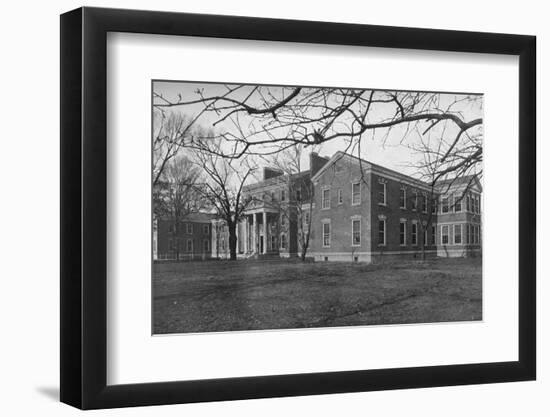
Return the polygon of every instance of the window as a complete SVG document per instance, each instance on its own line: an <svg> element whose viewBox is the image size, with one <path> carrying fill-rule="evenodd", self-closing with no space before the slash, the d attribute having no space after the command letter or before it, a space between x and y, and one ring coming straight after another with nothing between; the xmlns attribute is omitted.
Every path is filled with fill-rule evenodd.
<svg viewBox="0 0 550 417"><path fill-rule="evenodd" d="M284 190L281 190L281 201L285 201L286 199L286 190L282 189Z"/></svg>
<svg viewBox="0 0 550 417"><path fill-rule="evenodd" d="M423 245L425 248L428 244L428 231L426 227L424 228L423 239Z"/></svg>
<svg viewBox="0 0 550 417"><path fill-rule="evenodd" d="M462 203L461 198L460 196L456 196L455 199L455 212L461 212L462 210Z"/></svg>
<svg viewBox="0 0 550 417"><path fill-rule="evenodd" d="M275 235L271 235L271 248L272 250L276 250L277 246L277 242L276 237Z"/></svg>
<svg viewBox="0 0 550 417"><path fill-rule="evenodd" d="M221 250L224 251L225 251L225 239L223 236L221 239Z"/></svg>
<svg viewBox="0 0 550 417"><path fill-rule="evenodd" d="M275 193L276 192L272 191L271 190L270 197L271 202L275 202L276 201L275 198Z"/></svg>
<svg viewBox="0 0 550 417"><path fill-rule="evenodd" d="M449 226L447 225L445 225L441 227L441 242L444 246L445 245L449 244Z"/></svg>
<svg viewBox="0 0 550 417"><path fill-rule="evenodd" d="M204 224L203 227L203 234L208 234L209 232L209 226L208 224Z"/></svg>
<svg viewBox="0 0 550 417"><path fill-rule="evenodd" d="M481 213L480 212L480 198L477 194L475 197L475 208L474 212L477 214Z"/></svg>
<svg viewBox="0 0 550 417"><path fill-rule="evenodd" d="M424 193L422 196L422 211L423 213L427 213L427 209L428 201L427 195Z"/></svg>
<svg viewBox="0 0 550 417"><path fill-rule="evenodd" d="M191 223L186 223L186 233L188 234L192 234L193 232L193 224Z"/></svg>
<svg viewBox="0 0 550 417"><path fill-rule="evenodd" d="M280 220L281 226L285 226L286 224L286 217L285 215L281 215L280 218Z"/></svg>
<svg viewBox="0 0 550 417"><path fill-rule="evenodd" d="M406 209L406 188L404 187L403 186L400 190L400 208L405 209Z"/></svg>
<svg viewBox="0 0 550 417"><path fill-rule="evenodd" d="M437 202L437 198L434 198L431 203L431 210L432 214L436 214L437 212L437 206L438 206Z"/></svg>
<svg viewBox="0 0 550 417"><path fill-rule="evenodd" d="M402 221L404 220L400 221L400 245L404 246L405 244L406 246L406 221Z"/></svg>
<svg viewBox="0 0 550 417"><path fill-rule="evenodd" d="M297 201L301 201L302 199L302 195L301 188L298 188L296 191L296 199Z"/></svg>
<svg viewBox="0 0 550 417"><path fill-rule="evenodd" d="M343 196L342 189L338 189L338 204L343 204Z"/></svg>
<svg viewBox="0 0 550 417"><path fill-rule="evenodd" d="M480 228L478 225L474 225L476 226L473 226L474 230L474 244L479 244L480 242Z"/></svg>
<svg viewBox="0 0 550 417"><path fill-rule="evenodd" d="M203 242L203 250L205 253L209 252L210 248L209 240L207 239L206 238Z"/></svg>
<svg viewBox="0 0 550 417"><path fill-rule="evenodd" d="M281 249L285 249L287 248L287 244L286 235L285 233L282 233L280 239L280 245Z"/></svg>
<svg viewBox="0 0 550 417"><path fill-rule="evenodd" d="M361 200L361 190L360 183L358 182L352 184L352 200L351 204L353 205L357 205L360 204Z"/></svg>
<svg viewBox="0 0 550 417"><path fill-rule="evenodd" d="M447 197L443 197L445 198L442 198L442 213L448 213L449 211L449 199Z"/></svg>
<svg viewBox="0 0 550 417"><path fill-rule="evenodd" d="M411 201L411 207L413 211L416 211L417 209L418 197L418 193L415 189L415 191L413 191L413 197Z"/></svg>
<svg viewBox="0 0 550 417"><path fill-rule="evenodd" d="M191 239L187 239L186 251L189 252L193 252L193 240Z"/></svg>
<svg viewBox="0 0 550 417"><path fill-rule="evenodd" d="M361 220L359 219L353 219L352 222L352 246L360 246L361 242Z"/></svg>
<svg viewBox="0 0 550 417"><path fill-rule="evenodd" d="M466 211L469 212L471 211L471 206L470 202L471 198L469 192L466 196Z"/></svg>
<svg viewBox="0 0 550 417"><path fill-rule="evenodd" d="M322 208L325 209L329 209L330 207L330 189L324 189L322 192Z"/></svg>
<svg viewBox="0 0 550 417"><path fill-rule="evenodd" d="M323 247L330 247L331 234L330 227L330 223L326 222L327 223L323 223Z"/></svg>
<svg viewBox="0 0 550 417"><path fill-rule="evenodd" d="M384 219L380 219L378 223L378 245L383 247L386 243L386 220Z"/></svg>
<svg viewBox="0 0 550 417"><path fill-rule="evenodd" d="M411 244L413 245L417 245L418 243L417 239L418 231L418 224L414 222L412 223L411 234Z"/></svg>
<svg viewBox="0 0 550 417"><path fill-rule="evenodd" d="M386 205L386 182L382 180L379 180L379 204L382 205Z"/></svg>
<svg viewBox="0 0 550 417"><path fill-rule="evenodd" d="M308 227L310 222L310 214L309 212L305 212L304 215L304 226Z"/></svg>
<svg viewBox="0 0 550 417"><path fill-rule="evenodd" d="M433 225L431 227L431 239L432 245L436 245L436 227L437 226Z"/></svg>
<svg viewBox="0 0 550 417"><path fill-rule="evenodd" d="M462 244L462 225L460 224L456 225L454 225L454 244Z"/></svg>

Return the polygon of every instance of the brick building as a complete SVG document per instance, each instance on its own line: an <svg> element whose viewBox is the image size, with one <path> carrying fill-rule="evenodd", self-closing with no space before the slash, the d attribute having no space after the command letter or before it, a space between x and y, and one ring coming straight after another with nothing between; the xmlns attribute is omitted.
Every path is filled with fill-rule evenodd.
<svg viewBox="0 0 550 417"><path fill-rule="evenodd" d="M156 219L153 226L153 258L160 260L188 260L209 259L212 255L212 221L215 217L211 214L203 213L191 213L184 218L177 228L173 219L165 218Z"/></svg>
<svg viewBox="0 0 550 417"><path fill-rule="evenodd" d="M481 185L475 176L440 182L434 187L411 177L339 151L330 158L321 157L314 153L310 154L310 170L290 176L272 169L265 169L262 180L245 188L245 193L253 197L253 203L246 212L245 218L237 227L238 257L278 256L285 257L297 256L300 252L301 232L311 230L307 255L318 261L351 261L370 262L394 258L415 258L435 256L475 256L481 252ZM218 231L211 246L223 249L214 253L215 258L229 256L223 224L217 222Z"/></svg>
<svg viewBox="0 0 550 417"><path fill-rule="evenodd" d="M237 256L243 258L265 256L293 257L298 255L301 228L298 222L310 215L312 193L311 174L322 168L329 160L312 152L310 156L310 170L305 171L294 174L288 174L276 169L264 168L262 180L244 187L243 192L246 196L251 198L251 202L245 212L243 220L237 226ZM213 238L212 245L214 257L229 258L228 235L227 230L222 221L216 220L213 224Z"/></svg>
<svg viewBox="0 0 550 417"><path fill-rule="evenodd" d="M481 185L476 177L471 176L438 182L435 187L411 177L342 152L338 152L330 158L310 153L310 170L290 175L276 169L264 168L262 180L244 187L243 193L252 200L237 228L237 254L239 258L262 257L299 257L302 243L308 242L307 256L318 261L376 262L385 259L409 259L438 256L444 257L477 256L481 253ZM223 221L210 214L197 213L188 216L176 237L173 224L167 219L157 220L154 237L155 259L175 259L177 251L180 259L229 258L229 242L227 228ZM309 232L309 241L303 238Z"/></svg>

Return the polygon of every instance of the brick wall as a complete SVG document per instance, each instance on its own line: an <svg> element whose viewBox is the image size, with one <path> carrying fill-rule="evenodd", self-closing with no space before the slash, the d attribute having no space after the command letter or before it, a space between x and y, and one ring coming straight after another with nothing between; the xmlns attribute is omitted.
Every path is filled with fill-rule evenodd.
<svg viewBox="0 0 550 417"><path fill-rule="evenodd" d="M342 260L352 261L356 258L361 261L368 261L367 254L371 250L369 237L371 225L369 221L370 215L370 176L362 177L360 168L355 164L350 164L347 160L341 159L327 169L318 179L315 184L314 199L315 207L312 218L312 226L314 233L314 238L310 243L310 253L318 260ZM353 244L352 227L352 220L360 220L360 243ZM330 248L323 245L323 223L330 223ZM359 184L359 195L357 204L352 204L352 187L354 183ZM327 189L330 196L330 208L323 208L323 191Z"/></svg>
<svg viewBox="0 0 550 417"><path fill-rule="evenodd" d="M175 259L176 253L176 239L179 239L179 249L180 259L195 259L210 258L212 251L211 243L212 239L211 234L211 227L210 223L202 222L181 222L178 233L174 233L174 221L163 219L159 219L157 223L158 230L157 233L157 259ZM188 241L191 241L191 248L188 248ZM207 240L208 248L204 247ZM208 226L208 231L204 230ZM188 231L188 224L190 229Z"/></svg>

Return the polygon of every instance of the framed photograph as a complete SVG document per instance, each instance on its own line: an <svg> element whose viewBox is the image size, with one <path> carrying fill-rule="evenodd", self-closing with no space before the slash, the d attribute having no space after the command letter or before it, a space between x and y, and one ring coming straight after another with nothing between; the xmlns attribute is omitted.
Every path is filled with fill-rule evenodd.
<svg viewBox="0 0 550 417"><path fill-rule="evenodd" d="M61 15L61 402L88 409L534 380L536 375L535 38L530 36L242 17L92 8L81 8Z"/></svg>

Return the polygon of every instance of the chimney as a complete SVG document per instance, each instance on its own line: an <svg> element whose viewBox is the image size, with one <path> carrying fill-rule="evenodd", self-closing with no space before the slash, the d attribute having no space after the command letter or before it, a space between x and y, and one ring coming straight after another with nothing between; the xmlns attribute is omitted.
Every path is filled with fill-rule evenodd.
<svg viewBox="0 0 550 417"><path fill-rule="evenodd" d="M319 156L317 152L311 152L310 155L310 176L314 176L329 160L331 158Z"/></svg>

